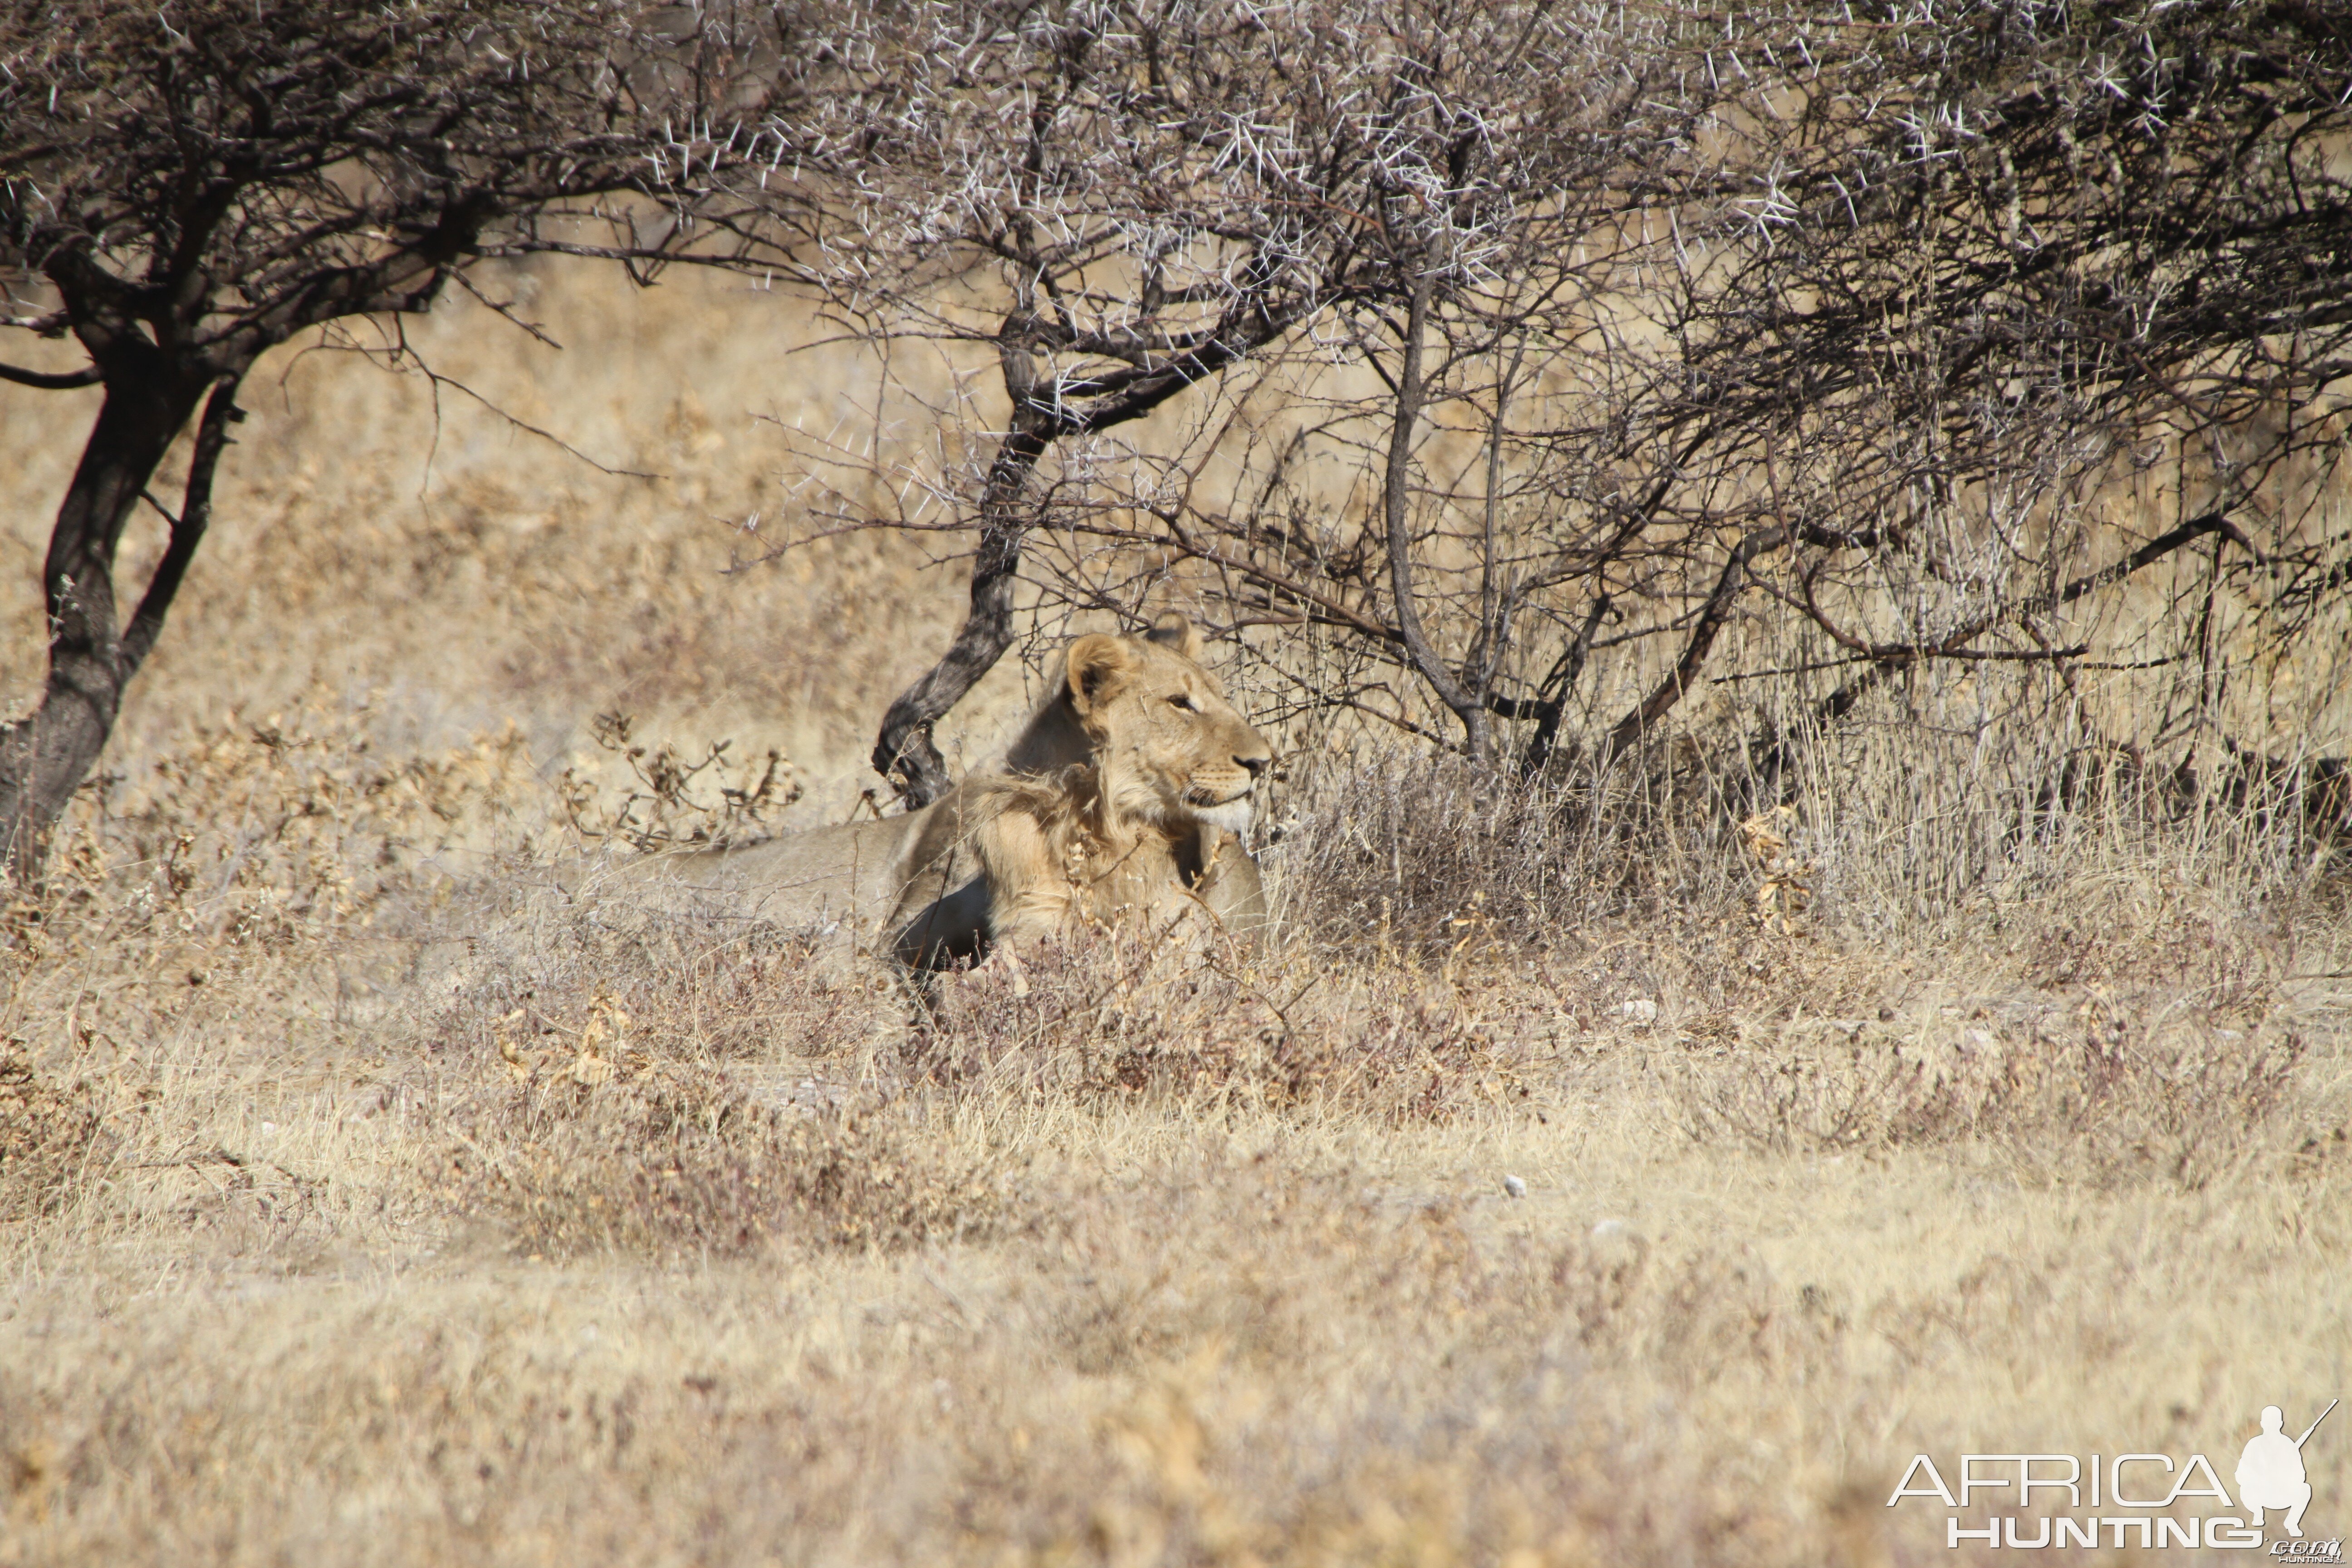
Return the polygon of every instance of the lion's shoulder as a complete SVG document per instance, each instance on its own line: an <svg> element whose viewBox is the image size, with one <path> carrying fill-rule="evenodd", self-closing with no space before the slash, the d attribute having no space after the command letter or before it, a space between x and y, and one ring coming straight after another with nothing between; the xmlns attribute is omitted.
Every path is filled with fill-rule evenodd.
<svg viewBox="0 0 2352 1568"><path fill-rule="evenodd" d="M972 841L990 889L990 926L997 940L1045 935L1076 923L1110 923L1140 916L1165 917L1197 904L1179 855L1179 843L1151 819L1129 815L1115 795L1106 795L1097 769L1075 763L1042 773L1010 775L978 782L972 809Z"/></svg>

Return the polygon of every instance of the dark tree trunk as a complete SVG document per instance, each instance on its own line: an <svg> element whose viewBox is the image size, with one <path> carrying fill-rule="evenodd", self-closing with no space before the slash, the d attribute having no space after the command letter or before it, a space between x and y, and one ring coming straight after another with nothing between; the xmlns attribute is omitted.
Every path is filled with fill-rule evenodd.
<svg viewBox="0 0 2352 1568"><path fill-rule="evenodd" d="M246 416L234 402L240 378L228 376L215 384L207 400L198 426L180 514L172 519L167 546L122 637L120 657L124 682L135 674L159 638L165 618L209 523L212 483L221 456L228 442L228 426Z"/></svg>
<svg viewBox="0 0 2352 1568"><path fill-rule="evenodd" d="M908 810L921 809L954 787L933 738L933 727L994 665L1013 640L1013 596L1027 524L1026 492L1037 463L1060 431L1054 416L1035 404L1037 372L1026 341L1033 319L1020 310L1007 317L999 343L1000 367L1013 407L1011 426L992 460L982 498L980 542L972 571L968 616L946 655L895 700L885 715L871 765L890 782Z"/></svg>
<svg viewBox="0 0 2352 1568"><path fill-rule="evenodd" d="M1041 331L1037 317L1024 306L1005 317L998 339L1001 372L1012 405L1012 425L991 462L981 502L981 538L971 576L970 610L951 647L934 667L897 699L887 711L871 761L911 811L933 803L954 786L933 739L933 727L995 664L1013 640L1013 599L1024 536L1034 517L1028 489L1038 463L1055 441L1112 427L1140 417L1288 331L1305 313L1303 305L1275 311L1260 305L1234 312L1214 336L1165 362L1076 384L1061 379L1041 387L1034 346Z"/></svg>
<svg viewBox="0 0 2352 1568"><path fill-rule="evenodd" d="M1003 442L991 466L983 499L982 536L972 572L968 616L950 648L930 670L895 700L886 714L871 764L890 782L911 811L942 797L954 784L933 739L933 726L991 669L1013 640L1013 596L1027 521L1021 502L1030 477L1048 441L1042 434L1016 427Z"/></svg>
<svg viewBox="0 0 2352 1568"><path fill-rule="evenodd" d="M123 689L153 635L153 626L143 626L133 657L126 658L113 574L114 559L125 526L162 458L197 405L207 377L176 373L152 347L111 346L106 397L55 521L43 574L50 637L49 671L40 707L0 733L0 828L10 869L21 886L37 876L48 831L99 756L119 713ZM169 593L142 620L160 623ZM221 418L228 416L224 387Z"/></svg>

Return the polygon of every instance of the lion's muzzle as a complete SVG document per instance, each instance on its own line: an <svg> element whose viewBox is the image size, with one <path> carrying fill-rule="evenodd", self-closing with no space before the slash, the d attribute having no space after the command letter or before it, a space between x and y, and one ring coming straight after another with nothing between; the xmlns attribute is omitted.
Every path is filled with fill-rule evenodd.
<svg viewBox="0 0 2352 1568"><path fill-rule="evenodd" d="M1254 803L1246 791L1224 800L1216 800L1204 791L1191 791L1187 803L1191 815L1199 822L1238 835L1246 835L1254 820Z"/></svg>

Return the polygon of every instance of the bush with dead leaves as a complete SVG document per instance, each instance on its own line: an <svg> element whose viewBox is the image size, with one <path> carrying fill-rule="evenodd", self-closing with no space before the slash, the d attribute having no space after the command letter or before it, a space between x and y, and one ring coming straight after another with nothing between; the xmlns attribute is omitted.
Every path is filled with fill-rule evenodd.
<svg viewBox="0 0 2352 1568"><path fill-rule="evenodd" d="M1007 1198L992 1167L954 1158L928 1139L919 1116L902 1105L839 1110L764 1101L716 1071L643 1061L582 1070L583 1057L507 1082L485 1084L451 1117L443 1196L458 1215L492 1223L518 1251L533 1256L737 1256L790 1243L856 1250L985 1238L1008 1219Z"/></svg>
<svg viewBox="0 0 2352 1568"><path fill-rule="evenodd" d="M2290 1099L2306 1045L2299 1033L2267 1033L2249 1042L2234 1032L2177 1024L2147 1038L2151 1019L2137 1008L2094 1002L2006 1042L1979 1028L1943 1043L1864 1033L1839 1051L1738 1052L1689 1068L1681 1086L1685 1126L1702 1142L1726 1136L1772 1152L1880 1152L1896 1148L1985 1143L2002 1148L2044 1176L2072 1165L2102 1184L2154 1178L2197 1189L2238 1159L2277 1142L2264 1136Z"/></svg>
<svg viewBox="0 0 2352 1568"><path fill-rule="evenodd" d="M1148 1101L1211 1112L1222 1106L1349 1111L1396 1121L1445 1121L1474 1104L1524 1095L1530 1047L1524 995L1460 985L1441 967L1388 963L1337 977L1257 960L1231 944L1181 963L1134 937L1108 930L1083 932L1018 957L1008 953L940 985L906 1040L901 1062L915 1080L967 1094L1071 1098L1087 1106Z"/></svg>
<svg viewBox="0 0 2352 1568"><path fill-rule="evenodd" d="M84 1085L62 1086L37 1070L22 1041L0 1038L0 1224L54 1211L94 1165L101 1151L100 1119Z"/></svg>

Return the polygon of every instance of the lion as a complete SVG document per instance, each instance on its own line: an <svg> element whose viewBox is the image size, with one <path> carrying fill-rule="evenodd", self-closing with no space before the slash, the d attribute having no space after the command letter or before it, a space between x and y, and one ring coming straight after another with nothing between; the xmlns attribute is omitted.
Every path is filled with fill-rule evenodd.
<svg viewBox="0 0 2352 1568"><path fill-rule="evenodd" d="M727 895L749 916L791 925L837 924L874 949L919 972L979 959L994 941L1031 937L1071 918L1103 920L1194 906L1230 930L1251 931L1267 919L1262 882L1239 837L1251 823L1251 787L1273 759L1266 741L1229 704L1216 678L1198 663L1200 635L1184 616L1166 615L1141 637L1091 633L1069 643L1048 696L1033 713L995 772L973 776L921 811L782 837L756 846L662 858L658 864L692 886Z"/></svg>
<svg viewBox="0 0 2352 1568"><path fill-rule="evenodd" d="M1172 833L1162 818L1120 813L1116 784L1100 765L1075 764L1050 774L971 779L972 844L987 900L985 931L991 946L1024 945L1091 926L1143 924L1155 938L1196 937L1205 929L1227 924L1210 900L1216 894L1214 860L1206 878L1193 871L1191 851L1202 830L1179 825Z"/></svg>

